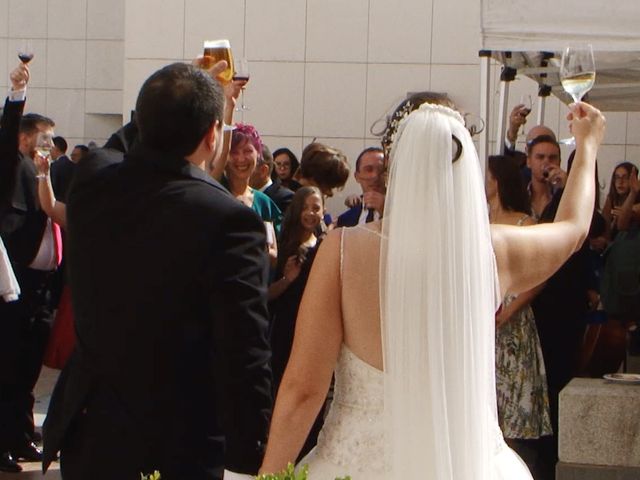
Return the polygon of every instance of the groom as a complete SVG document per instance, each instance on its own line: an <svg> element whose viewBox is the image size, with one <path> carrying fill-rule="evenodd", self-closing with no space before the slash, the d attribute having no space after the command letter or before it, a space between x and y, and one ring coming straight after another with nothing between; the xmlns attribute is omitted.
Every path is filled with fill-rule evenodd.
<svg viewBox="0 0 640 480"><path fill-rule="evenodd" d="M126 156L111 149L98 150L78 165L68 197L68 256L78 346L56 385L44 429L45 467L61 452L61 472L64 480L139 480L140 476L158 470L164 480L218 480L224 468L234 472L255 474L260 464L271 409L269 353L267 340L266 277L268 267L264 224L252 210L243 206L206 173L222 151L224 93L208 73L190 65L172 64L154 73L143 85L135 105L139 140Z"/></svg>

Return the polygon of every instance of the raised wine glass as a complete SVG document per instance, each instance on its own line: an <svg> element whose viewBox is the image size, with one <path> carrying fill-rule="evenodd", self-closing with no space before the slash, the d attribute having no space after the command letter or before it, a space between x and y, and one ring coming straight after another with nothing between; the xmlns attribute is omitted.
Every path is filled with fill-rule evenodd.
<svg viewBox="0 0 640 480"><path fill-rule="evenodd" d="M524 105L524 110L522 113L525 117L529 115L531 112L533 103L532 102L532 96L528 94L522 94L520 97L520 104ZM525 129L525 125L523 124L521 128L521 130L519 134L520 135L524 136L526 134Z"/></svg>
<svg viewBox="0 0 640 480"><path fill-rule="evenodd" d="M583 97L593 86L595 81L596 73L593 49L590 44L576 47L572 46L567 47L563 50L560 69L560 78L563 88L572 98L575 103L580 102ZM560 140L560 143L571 145L575 145L575 140L573 137Z"/></svg>
<svg viewBox="0 0 640 480"><path fill-rule="evenodd" d="M24 40L19 43L18 47L17 52L18 57L22 63L27 64L34 58L34 54L31 41L28 40Z"/></svg>
<svg viewBox="0 0 640 480"><path fill-rule="evenodd" d="M250 73L248 61L246 58L239 58L235 63L235 72L233 78L234 81L239 81L243 82L243 85L241 95L241 106L236 108L237 111L251 109L244 103L244 87L249 80L250 76Z"/></svg>
<svg viewBox="0 0 640 480"><path fill-rule="evenodd" d="M51 162L51 155L50 153L53 146L53 136L49 133L40 132L37 136L35 149L37 154Z"/></svg>

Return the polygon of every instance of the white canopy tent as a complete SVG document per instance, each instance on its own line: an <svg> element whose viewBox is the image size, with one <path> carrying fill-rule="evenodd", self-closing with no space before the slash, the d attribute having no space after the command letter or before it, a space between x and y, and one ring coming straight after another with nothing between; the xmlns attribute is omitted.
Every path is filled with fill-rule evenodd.
<svg viewBox="0 0 640 480"><path fill-rule="evenodd" d="M503 148L507 114L506 110L510 81L518 74L526 75L539 83L538 112L538 123L544 123L544 107L546 95L552 94L569 103L570 98L561 87L558 74L561 50L567 45L588 43L593 46L596 65L596 82L588 97L588 101L604 111L640 111L640 2L636 0L615 0L609 3L598 0L481 0L481 33L482 37L481 64L481 114L488 126L491 119L490 105L491 97L491 73L490 62L492 58L502 63L500 98L497 127L496 149L500 152ZM488 127L481 137L479 147L481 158L486 158L488 151Z"/></svg>

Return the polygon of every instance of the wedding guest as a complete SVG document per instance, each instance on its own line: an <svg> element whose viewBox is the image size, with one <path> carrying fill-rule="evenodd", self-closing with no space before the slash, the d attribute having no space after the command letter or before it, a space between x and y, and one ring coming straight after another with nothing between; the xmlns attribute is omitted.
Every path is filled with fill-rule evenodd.
<svg viewBox="0 0 640 480"><path fill-rule="evenodd" d="M335 191L343 188L348 179L350 171L347 159L343 152L337 149L318 142L312 142L303 149L300 166L294 177L302 186L314 186L320 189L325 200L333 196ZM333 221L330 214L325 211L324 217L318 229L319 233L326 233L328 226L332 225Z"/></svg>
<svg viewBox="0 0 640 480"><path fill-rule="evenodd" d="M362 195L350 199L351 204L349 209L338 217L337 222L337 227L354 226L358 224L366 223L381 219L384 211L385 193L385 187L383 177L384 167L383 163L384 157L383 151L381 147L368 147L359 154L356 160L354 177L359 184L362 190Z"/></svg>
<svg viewBox="0 0 640 480"><path fill-rule="evenodd" d="M535 288L526 292L518 293L508 292L503 299L502 305L496 316L496 381L499 423L506 441L525 461L532 471L536 471L536 439L552 434L545 367L534 316L530 304L540 288ZM536 223L531 217L529 199L521 177L520 169L513 158L501 156L490 156L487 163L486 186L490 223L521 226L532 225Z"/></svg>
<svg viewBox="0 0 640 480"><path fill-rule="evenodd" d="M282 219L282 213L273 200L263 193L251 187L249 182L261 154L263 145L258 132L251 124L237 124L232 133L230 151L225 161L225 173L221 183L226 186L234 197L246 206L252 209L264 220L267 233L267 248L273 265L276 261L278 253L276 240L276 236L279 232Z"/></svg>
<svg viewBox="0 0 640 480"><path fill-rule="evenodd" d="M322 239L316 236L317 229L323 217L323 197L319 189L315 187L304 186L297 190L284 221L279 241L280 254L278 260L276 275L277 280L270 285L269 290L271 321L272 370L273 374L274 398L280 385L291 351L299 306L317 251ZM316 445L318 433L322 429L324 409L321 409L306 439L299 456L304 456Z"/></svg>
<svg viewBox="0 0 640 480"><path fill-rule="evenodd" d="M250 180L250 186L254 189L262 192L271 198L284 216L292 200L294 193L293 191L283 186L278 178L274 180L271 175L273 171L274 162L272 154L267 146L263 144L262 149L262 155L258 158L256 166Z"/></svg>
<svg viewBox="0 0 640 480"><path fill-rule="evenodd" d="M273 152L273 156L275 168L272 173L272 179L274 180L279 179L282 185L290 190L295 191L301 186L298 182L293 179L296 172L299 167L299 162L295 154L287 148L280 148Z"/></svg>
<svg viewBox="0 0 640 480"><path fill-rule="evenodd" d="M53 146L51 150L51 158L52 162L51 169L51 176L53 180L53 190L58 200L65 200L67 191L72 180L75 164L70 158L65 155L68 147L66 140L60 136L53 137Z"/></svg>
<svg viewBox="0 0 640 480"><path fill-rule="evenodd" d="M70 288L68 282L68 273L64 267L67 262L63 262L56 273L60 282L58 300L56 306L56 312L51 331L43 359L43 364L49 368L62 369L72 354L76 342L74 328L74 323ZM50 172L53 166L49 164L49 159L40 155L35 155L34 160L38 174L38 197L42 208L49 218L62 228L63 233L67 231L66 212L66 205L61 201L57 200L53 190Z"/></svg>
<svg viewBox="0 0 640 480"><path fill-rule="evenodd" d="M350 171L347 159L343 152L337 149L318 142L307 145L303 151L300 162L300 166L296 172L294 177L302 186L314 186L320 189L325 198L333 196L335 190L343 188L348 179Z"/></svg>
<svg viewBox="0 0 640 480"><path fill-rule="evenodd" d="M623 162L614 168L609 192L603 212L612 242L605 253L603 275L601 289L601 298L604 309L607 313L607 321L601 328L602 341L593 355L600 360L600 372L606 368L605 373L618 370L625 358L628 334L637 328L640 323L640 251L640 182L637 168L629 162ZM635 345L629 348L637 349Z"/></svg>
<svg viewBox="0 0 640 480"><path fill-rule="evenodd" d="M35 437L33 413L34 398L33 390L41 370L42 360L49 332L47 292L50 287L51 275L58 267L61 257L61 241L59 229L47 216L37 200L36 171L33 163L37 144L51 147L55 123L50 118L34 113L23 115L29 72L27 65L21 64L10 73L11 89L4 109L0 134L0 196L0 233L22 293L15 302L0 301L0 471L17 472L21 470L16 460L40 461L43 456L33 441Z"/></svg>
<svg viewBox="0 0 640 480"><path fill-rule="evenodd" d="M638 181L638 170L631 162L622 162L615 167L611 177L609 190L603 210L603 215L609 228L609 236L611 240L615 239L617 233L621 230L628 230L631 226L636 227L640 224L640 184Z"/></svg>
<svg viewBox="0 0 640 480"><path fill-rule="evenodd" d="M77 144L79 145L75 145L70 156L71 161L75 164L79 162L87 156L89 152L89 148L85 145L81 144Z"/></svg>

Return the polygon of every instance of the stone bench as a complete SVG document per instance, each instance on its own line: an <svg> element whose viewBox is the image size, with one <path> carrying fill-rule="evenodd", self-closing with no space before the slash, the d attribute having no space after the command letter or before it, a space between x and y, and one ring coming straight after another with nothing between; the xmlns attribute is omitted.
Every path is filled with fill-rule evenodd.
<svg viewBox="0 0 640 480"><path fill-rule="evenodd" d="M614 383L601 379L574 378L560 394L559 413L559 463L557 467L557 480L585 480L589 479L616 480L640 479L640 385Z"/></svg>

